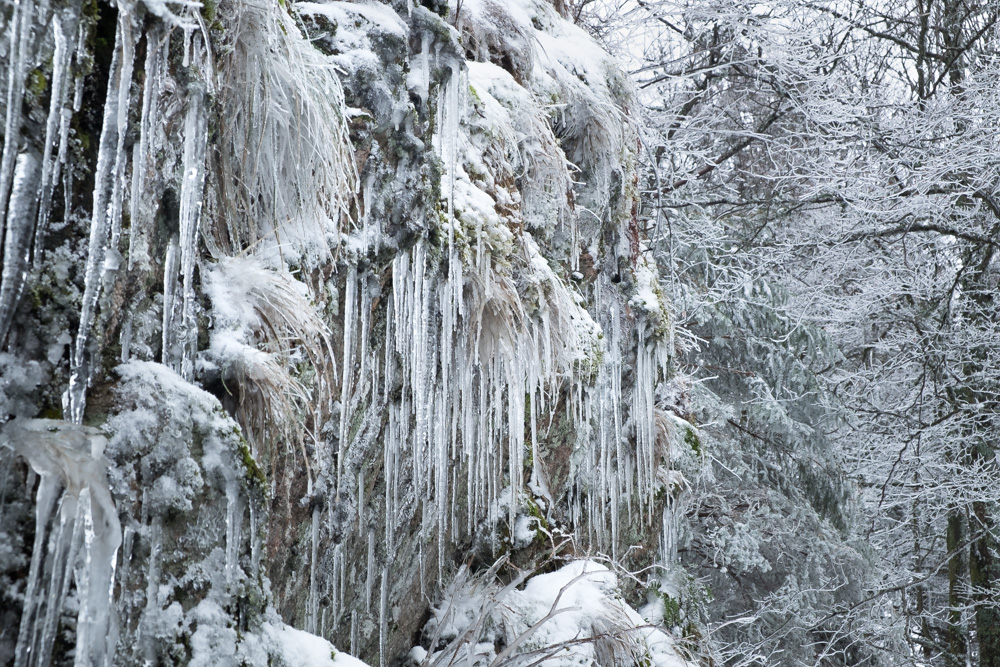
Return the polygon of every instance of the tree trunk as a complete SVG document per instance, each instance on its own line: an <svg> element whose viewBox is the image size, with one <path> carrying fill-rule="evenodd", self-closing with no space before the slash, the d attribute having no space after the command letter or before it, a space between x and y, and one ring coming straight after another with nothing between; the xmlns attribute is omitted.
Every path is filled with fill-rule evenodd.
<svg viewBox="0 0 1000 667"><path fill-rule="evenodd" d="M949 593L948 598L949 605L947 635L948 650L956 661L964 662L967 646L965 630L962 626L962 614L961 607L962 601L961 588L966 575L963 549L960 549L964 539L963 530L963 515L958 511L954 511L949 514L947 525L946 546L947 550L951 555L948 566Z"/></svg>
<svg viewBox="0 0 1000 667"><path fill-rule="evenodd" d="M1000 667L1000 614L994 592L995 582L1000 576L1000 567L996 555L996 541L991 532L992 521L986 502L978 501L973 504L973 523L977 531L987 531L972 543L970 553L970 580L976 590L974 595L975 603L976 637L978 648L980 667Z"/></svg>

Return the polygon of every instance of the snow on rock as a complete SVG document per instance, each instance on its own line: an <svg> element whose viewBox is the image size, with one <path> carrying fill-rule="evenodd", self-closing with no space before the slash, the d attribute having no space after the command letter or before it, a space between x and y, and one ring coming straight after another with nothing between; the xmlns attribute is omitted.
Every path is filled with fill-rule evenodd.
<svg viewBox="0 0 1000 667"><path fill-rule="evenodd" d="M255 527L247 513L247 503L259 489L259 473L236 424L223 410L217 399L159 363L134 361L118 366L117 403L105 426L112 435L107 451L112 463L109 476L119 505L131 519L127 529L120 580L121 653L139 659L182 655L196 663L203 654L202 664L215 664L210 657L235 645L237 635L231 608L240 598L246 624L266 611L266 590L256 578L248 552L254 547L246 539Z"/></svg>
<svg viewBox="0 0 1000 667"><path fill-rule="evenodd" d="M406 39L408 35L408 27L401 17L389 7L375 3L360 3L337 1L323 3L307 2L296 3L295 10L298 14L306 16L323 16L338 25L352 25L356 28L361 21L368 22L367 32L377 34L387 34Z"/></svg>
<svg viewBox="0 0 1000 667"><path fill-rule="evenodd" d="M29 418L38 413L38 407L31 396L47 378L46 366L36 361L21 359L14 355L0 352L0 403L9 414L15 417Z"/></svg>
<svg viewBox="0 0 1000 667"><path fill-rule="evenodd" d="M106 428L113 434L108 448L113 464L111 475L120 506L142 508L132 511L125 556L128 565L120 572L122 631L125 640L119 652L149 660L181 657L190 665L358 666L364 664L337 651L326 640L283 624L270 602L269 582L262 577L254 558L261 527L255 523L249 506L261 501L264 479L240 434L240 429L215 398L161 364L136 361L118 366L120 408L109 418Z"/></svg>
<svg viewBox="0 0 1000 667"><path fill-rule="evenodd" d="M285 624L276 615L273 610L268 610L267 620L251 631L239 632L227 624L229 612L212 602L206 600L201 602L190 614L198 626L191 638L192 656L189 667L360 667L369 667L366 663L340 651L326 639Z"/></svg>
<svg viewBox="0 0 1000 667"><path fill-rule="evenodd" d="M538 0L523 0L501 3L490 0L465 0L457 4L452 1L462 31L470 35L472 44L479 47L476 59L507 63L516 79L543 105L549 107L555 132L569 160L582 170L584 203L598 217L611 198L614 180L622 178L635 149L634 128L630 117L633 95L630 84L617 62L581 28L563 19L549 3Z"/></svg>
<svg viewBox="0 0 1000 667"><path fill-rule="evenodd" d="M277 648L276 657L280 663L289 667L300 666L307 667L367 667L366 663L337 650L331 643L320 637L284 624L265 623L263 627L264 635Z"/></svg>
<svg viewBox="0 0 1000 667"><path fill-rule="evenodd" d="M514 133L518 150L512 155L514 168L524 173L521 186L521 208L527 228L548 241L563 228L562 232L573 227L576 216L566 197L573 187L565 156L554 133L545 108L539 105L532 93L520 85L510 72L490 62L473 62L468 62L470 86L475 95L476 112L482 113L489 124L495 126L508 126Z"/></svg>
<svg viewBox="0 0 1000 667"><path fill-rule="evenodd" d="M446 646L435 651L416 646L411 652L411 661L417 664L469 667L494 664L562 666L647 664L656 667L687 667L691 664L681 657L671 636L651 623L621 599L616 575L605 566L592 560L574 560L554 572L531 576L520 590L510 585L503 588L462 572L446 593L445 598L432 609L432 618L424 629L424 637L435 646Z"/></svg>
<svg viewBox="0 0 1000 667"><path fill-rule="evenodd" d="M121 557L115 574L121 661L211 664L221 654L260 664L344 661L329 645L282 624L286 620L388 664L408 649L427 600L449 579L457 561L510 548L528 555L544 535L572 529L595 552L624 553L623 536L642 533L648 553L654 553L664 489L681 486L659 425L654 386L666 379L671 352L655 266L640 243L633 95L615 61L548 1L119 3L110 65L93 58L90 18L55 60L70 73L100 66L106 91L84 86L83 74L55 97L48 127L70 128L46 250L68 286L37 365L0 353L0 400L10 417L59 409L39 386L67 386L69 414L109 433L107 485L122 517ZM29 219L38 196L25 174L36 151L52 179L52 135L44 147L6 145L0 162L0 202ZM57 50L32 2L18 3L16 62L6 66L20 90L31 63L47 63ZM609 622L629 628L623 650L652 655L654 642L609 592L581 579L579 596L601 600ZM556 644L580 618L565 610L528 634ZM504 619L514 633L545 604L534 588L509 592L527 619ZM40 314L10 311L20 279L0 298L0 327L41 320ZM32 336L12 336L18 355L36 354ZM492 638L467 642L473 652L497 652ZM21 261L4 263L4 275L20 275ZM86 194L72 179L89 172Z"/></svg>

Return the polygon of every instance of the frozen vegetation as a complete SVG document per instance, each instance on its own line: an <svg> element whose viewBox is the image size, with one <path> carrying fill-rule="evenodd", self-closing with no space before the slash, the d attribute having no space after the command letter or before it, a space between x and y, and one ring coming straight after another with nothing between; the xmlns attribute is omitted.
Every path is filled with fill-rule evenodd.
<svg viewBox="0 0 1000 667"><path fill-rule="evenodd" d="M676 605L676 509L698 460L695 429L663 396L678 395L670 318L638 215L638 119L632 87L616 62L560 8L545 1L413 3L20 0L0 6L5 118L0 183L3 259L0 305L2 439L0 485L0 662L22 665L75 664L323 665L378 664L605 664L682 665L698 644L679 645Z"/></svg>
<svg viewBox="0 0 1000 667"><path fill-rule="evenodd" d="M1000 497L997 276L1000 13L993 1L935 0L738 3L727 0L0 0L0 664L454 667L1000 666Z"/></svg>

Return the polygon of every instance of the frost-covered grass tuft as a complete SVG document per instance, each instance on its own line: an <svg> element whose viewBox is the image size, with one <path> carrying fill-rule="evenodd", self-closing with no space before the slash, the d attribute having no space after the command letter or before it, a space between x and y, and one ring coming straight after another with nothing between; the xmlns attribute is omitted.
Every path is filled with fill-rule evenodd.
<svg viewBox="0 0 1000 667"><path fill-rule="evenodd" d="M330 404L336 372L329 330L307 297L307 287L289 274L265 268L255 257L225 258L206 272L206 291L212 301L215 324L207 357L219 367L223 382L234 382L230 391L238 391L237 419L257 450L266 443L293 441L299 443L307 467L310 461L304 454L303 411L312 406L321 411ZM311 372L305 373L296 365L306 364Z"/></svg>
<svg viewBox="0 0 1000 667"><path fill-rule="evenodd" d="M535 98L537 104L548 110L554 132L566 157L579 168L578 201L592 210L599 219L604 219L609 205L619 205L618 215L627 210L626 198L616 202L624 185L620 180L634 168L635 140L631 109L634 105L634 91L615 61L582 29L562 19L550 3L533 0L518 0L502 4L487 0L463 0L457 4L457 21L477 60L491 59L495 64L502 64ZM551 150L543 132L538 135L545 150ZM532 142L529 137L524 146L530 150Z"/></svg>
<svg viewBox="0 0 1000 667"><path fill-rule="evenodd" d="M222 252L232 255L252 247L273 259L312 267L329 258L331 248L337 248L357 181L353 151L348 138L342 88L332 61L309 42L286 11L284 3L237 2L238 6L226 14L224 54L219 59L220 134L217 157L217 220L212 234Z"/></svg>

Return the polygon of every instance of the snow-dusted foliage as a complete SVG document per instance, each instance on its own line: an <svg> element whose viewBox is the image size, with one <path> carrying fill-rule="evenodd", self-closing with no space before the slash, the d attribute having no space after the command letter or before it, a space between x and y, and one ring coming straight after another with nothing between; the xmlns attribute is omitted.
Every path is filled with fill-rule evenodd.
<svg viewBox="0 0 1000 667"><path fill-rule="evenodd" d="M302 422L286 417L310 409L321 411L331 403L337 371L328 327L310 301L308 287L287 272L268 269L256 258L225 258L205 269L205 291L212 304L213 329L208 347L201 359L203 377L222 384L227 394L222 398L230 404L258 460L270 461L280 455L270 449L283 441L300 451L311 481L311 457L304 450L308 436ZM312 372L308 374L293 372L296 365L308 364Z"/></svg>
<svg viewBox="0 0 1000 667"><path fill-rule="evenodd" d="M35 3L21 0L2 18L12 27L3 68L8 84L0 191L5 228L0 317L3 420L47 416L56 427L52 447L65 447L75 433L107 439L107 509L121 522L120 549L95 552L113 582L105 600L106 653L113 663L349 664L317 635L383 666L402 658L412 646L426 609L467 561L476 570L505 553L522 566L534 568L557 537L575 558L598 555L657 574L618 584L607 570L590 582L585 559L508 592L522 608L501 622L509 636L490 659L514 662L566 643L581 662L679 664L668 634L648 626L621 597L671 577L687 480L701 464L672 367L673 337L667 304L638 219L638 148L633 93L618 65L592 38L547 1L436 3L256 2ZM66 576L45 634L91 652L89 624L60 613L93 592L81 575ZM43 553L3 528L3 575ZM19 460L5 453L12 488L27 498L35 483ZM558 597L577 601L582 611L557 610L558 624L532 629ZM15 596L26 633L39 614L33 594ZM54 526L47 495L38 501L36 541ZM24 503L12 507L12 526L24 525L29 514Z"/></svg>
<svg viewBox="0 0 1000 667"><path fill-rule="evenodd" d="M681 657L671 636L654 625L620 598L617 576L604 565L590 560L576 560L553 572L528 577L523 573L505 586L488 579L496 574L493 567L482 575L471 575L464 569L459 572L438 603L431 608L431 617L423 629L422 636L429 647L415 646L409 653L410 665L453 665L460 667L543 664L555 667L582 665L619 665L640 664L655 667L685 667L691 664Z"/></svg>
<svg viewBox="0 0 1000 667"><path fill-rule="evenodd" d="M677 333L687 349L678 362L692 376L693 411L701 424L698 441L710 458L692 484L678 550L682 563L711 587L715 598L703 604L721 659L730 664L1000 664L996 521L998 494L994 440L997 348L995 300L997 216L997 21L994 7L948 0L932 5L917 2L757 3L658 0L616 5L610 29L630 58L646 103L649 174L643 183L658 205L653 244L675 306Z"/></svg>

